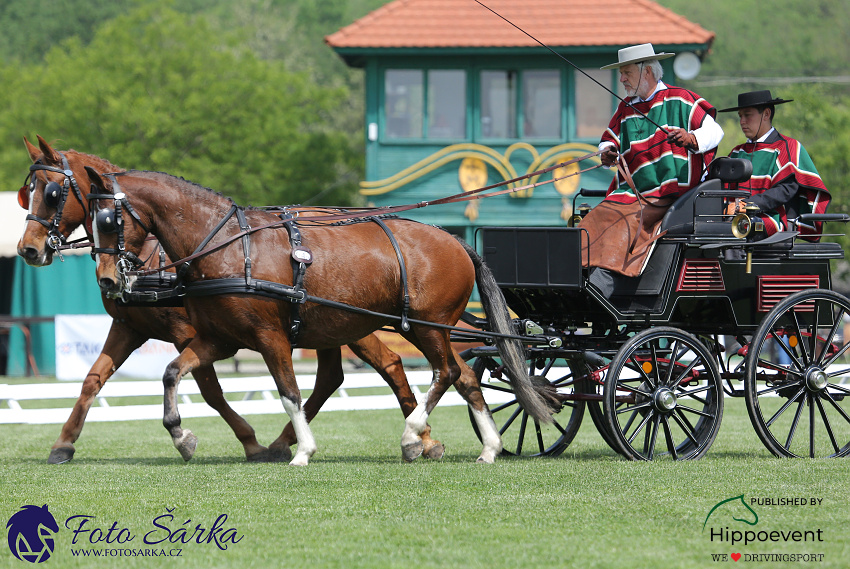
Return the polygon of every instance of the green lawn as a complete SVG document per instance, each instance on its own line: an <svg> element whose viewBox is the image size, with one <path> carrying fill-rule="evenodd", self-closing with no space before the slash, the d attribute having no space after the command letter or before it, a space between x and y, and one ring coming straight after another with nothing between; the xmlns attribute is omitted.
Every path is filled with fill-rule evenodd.
<svg viewBox="0 0 850 569"><path fill-rule="evenodd" d="M749 424L743 400L727 399L723 424L715 444L703 460L690 463L635 463L624 461L605 446L588 417L572 446L558 459L499 459L494 466L473 463L480 450L463 407L438 408L430 419L434 435L447 445L447 456L439 462L402 463L399 444L403 423L399 411L341 412L320 414L313 426L320 449L306 469L279 464L246 464L240 446L220 418L183 420L201 439L196 456L189 464L182 461L159 422L90 423L85 428L72 464L46 465L47 454L60 429L58 425L3 425L0 441L0 521L4 522L24 504L47 505L60 526L54 554L44 567L285 567L289 568L460 567L510 568L573 567L711 567L713 554L743 553L740 563L750 567L848 567L849 551L848 463L843 460L777 460L764 449ZM743 494L746 499L817 498L820 506L753 504L757 526L734 521L735 511L716 510L704 531L705 518L718 502ZM765 538L797 530L820 536L822 541L733 544L709 539L711 527L763 533ZM221 534L240 541L222 550L210 543L143 543L146 533L153 542L169 535L176 541L199 525L207 529L224 513ZM72 554L79 550L129 549L182 550L180 560L159 557L81 558ZM262 442L269 443L285 424L282 416L248 416ZM753 562L747 554L824 554L820 562ZM95 516L84 527L101 530L78 536L76 546L64 520L75 515ZM135 535L131 542L89 544L88 535L105 537L112 526L113 537ZM0 567L26 567L2 544Z"/></svg>

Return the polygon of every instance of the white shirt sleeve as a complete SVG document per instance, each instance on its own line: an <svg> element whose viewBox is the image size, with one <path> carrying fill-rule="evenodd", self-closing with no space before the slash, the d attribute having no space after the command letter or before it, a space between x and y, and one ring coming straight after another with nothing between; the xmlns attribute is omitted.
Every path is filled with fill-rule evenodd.
<svg viewBox="0 0 850 569"><path fill-rule="evenodd" d="M698 146L698 153L703 153L717 147L724 136L724 132L720 126L710 115L706 115L702 126L692 132L697 140Z"/></svg>

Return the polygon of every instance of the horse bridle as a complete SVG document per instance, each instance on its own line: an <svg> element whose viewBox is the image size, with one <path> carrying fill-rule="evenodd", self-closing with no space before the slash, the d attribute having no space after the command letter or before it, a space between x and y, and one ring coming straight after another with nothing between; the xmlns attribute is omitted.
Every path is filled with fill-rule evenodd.
<svg viewBox="0 0 850 569"><path fill-rule="evenodd" d="M130 204L126 196L120 189L118 182L113 174L102 174L111 180L114 193L90 193L86 196L89 201L99 202L100 199L113 200L113 208L98 208L96 202L95 207L90 207L92 218L93 232L104 233L118 233L117 248L101 248L97 242L92 246L92 255L103 254L115 255L119 258L116 263L116 270L124 282L125 288L129 288L130 272L139 269L144 265L144 261L131 251L127 251L125 247L124 224L124 210L149 235L150 231Z"/></svg>
<svg viewBox="0 0 850 569"><path fill-rule="evenodd" d="M62 261L61 250L74 246L67 244L65 236L59 231L59 226L70 189L73 189L74 194L86 214L85 201L74 175L64 154L58 151L63 168L48 165L39 160L29 167L29 172L19 193L35 191L36 171L46 171L62 174L64 178L62 184L48 180L45 186L43 200L50 207L54 207L56 211L50 220L44 219L30 212L26 217L26 221L35 221L45 227L48 231L48 235L46 245L58 254Z"/></svg>

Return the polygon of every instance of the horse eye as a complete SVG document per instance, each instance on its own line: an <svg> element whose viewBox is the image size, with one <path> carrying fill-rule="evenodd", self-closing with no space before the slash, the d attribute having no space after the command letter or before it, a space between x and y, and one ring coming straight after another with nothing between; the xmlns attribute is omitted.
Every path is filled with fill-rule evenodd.
<svg viewBox="0 0 850 569"><path fill-rule="evenodd" d="M45 186L44 195L44 202L50 207L54 208L58 207L62 190L61 186L56 182L51 181Z"/></svg>

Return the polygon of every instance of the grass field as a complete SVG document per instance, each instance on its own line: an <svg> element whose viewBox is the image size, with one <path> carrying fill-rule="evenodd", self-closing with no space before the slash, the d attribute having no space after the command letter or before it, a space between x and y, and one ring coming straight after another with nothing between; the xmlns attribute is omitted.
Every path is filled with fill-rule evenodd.
<svg viewBox="0 0 850 569"><path fill-rule="evenodd" d="M848 464L845 460L778 460L765 451L749 423L742 399L727 399L723 424L715 444L703 460L689 463L635 463L624 461L606 447L587 418L574 443L557 459L499 459L495 465L473 464L480 450L463 407L438 408L430 419L434 435L447 445L447 456L439 462L402 463L398 446L403 424L399 411L341 412L321 414L313 424L319 450L307 468L244 463L241 447L220 418L184 420L201 440L194 460L184 464L158 421L87 424L72 463L56 466L46 465L47 454L60 429L58 425L3 425L0 441L0 521L4 522L25 504L48 505L60 528L54 553L44 567L272 567L303 568L457 567L512 568L579 567L587 568L708 567L719 564L711 555L741 553L740 562L727 557L724 563L760 567L850 567ZM742 494L759 519L754 527L731 519L739 514L718 508L704 530L706 518L717 503ZM210 543L179 543L199 525L207 530L225 513L219 536L229 540L225 551ZM761 532L768 541L746 544L710 539L711 528ZM269 443L285 424L282 416L248 416L262 442ZM124 550L180 551L180 558L127 556L100 558L74 556L84 549L118 556ZM804 554L823 554L818 562L794 560L753 561L753 554ZM68 517L92 515L77 538L65 525ZM0 567L26 567L2 544ZM786 498L804 498L807 505L779 505ZM89 543L89 537L110 537L114 543ZM796 530L809 541L784 541ZM115 540L133 534L133 541L117 544ZM82 518L68 522L74 529Z"/></svg>

